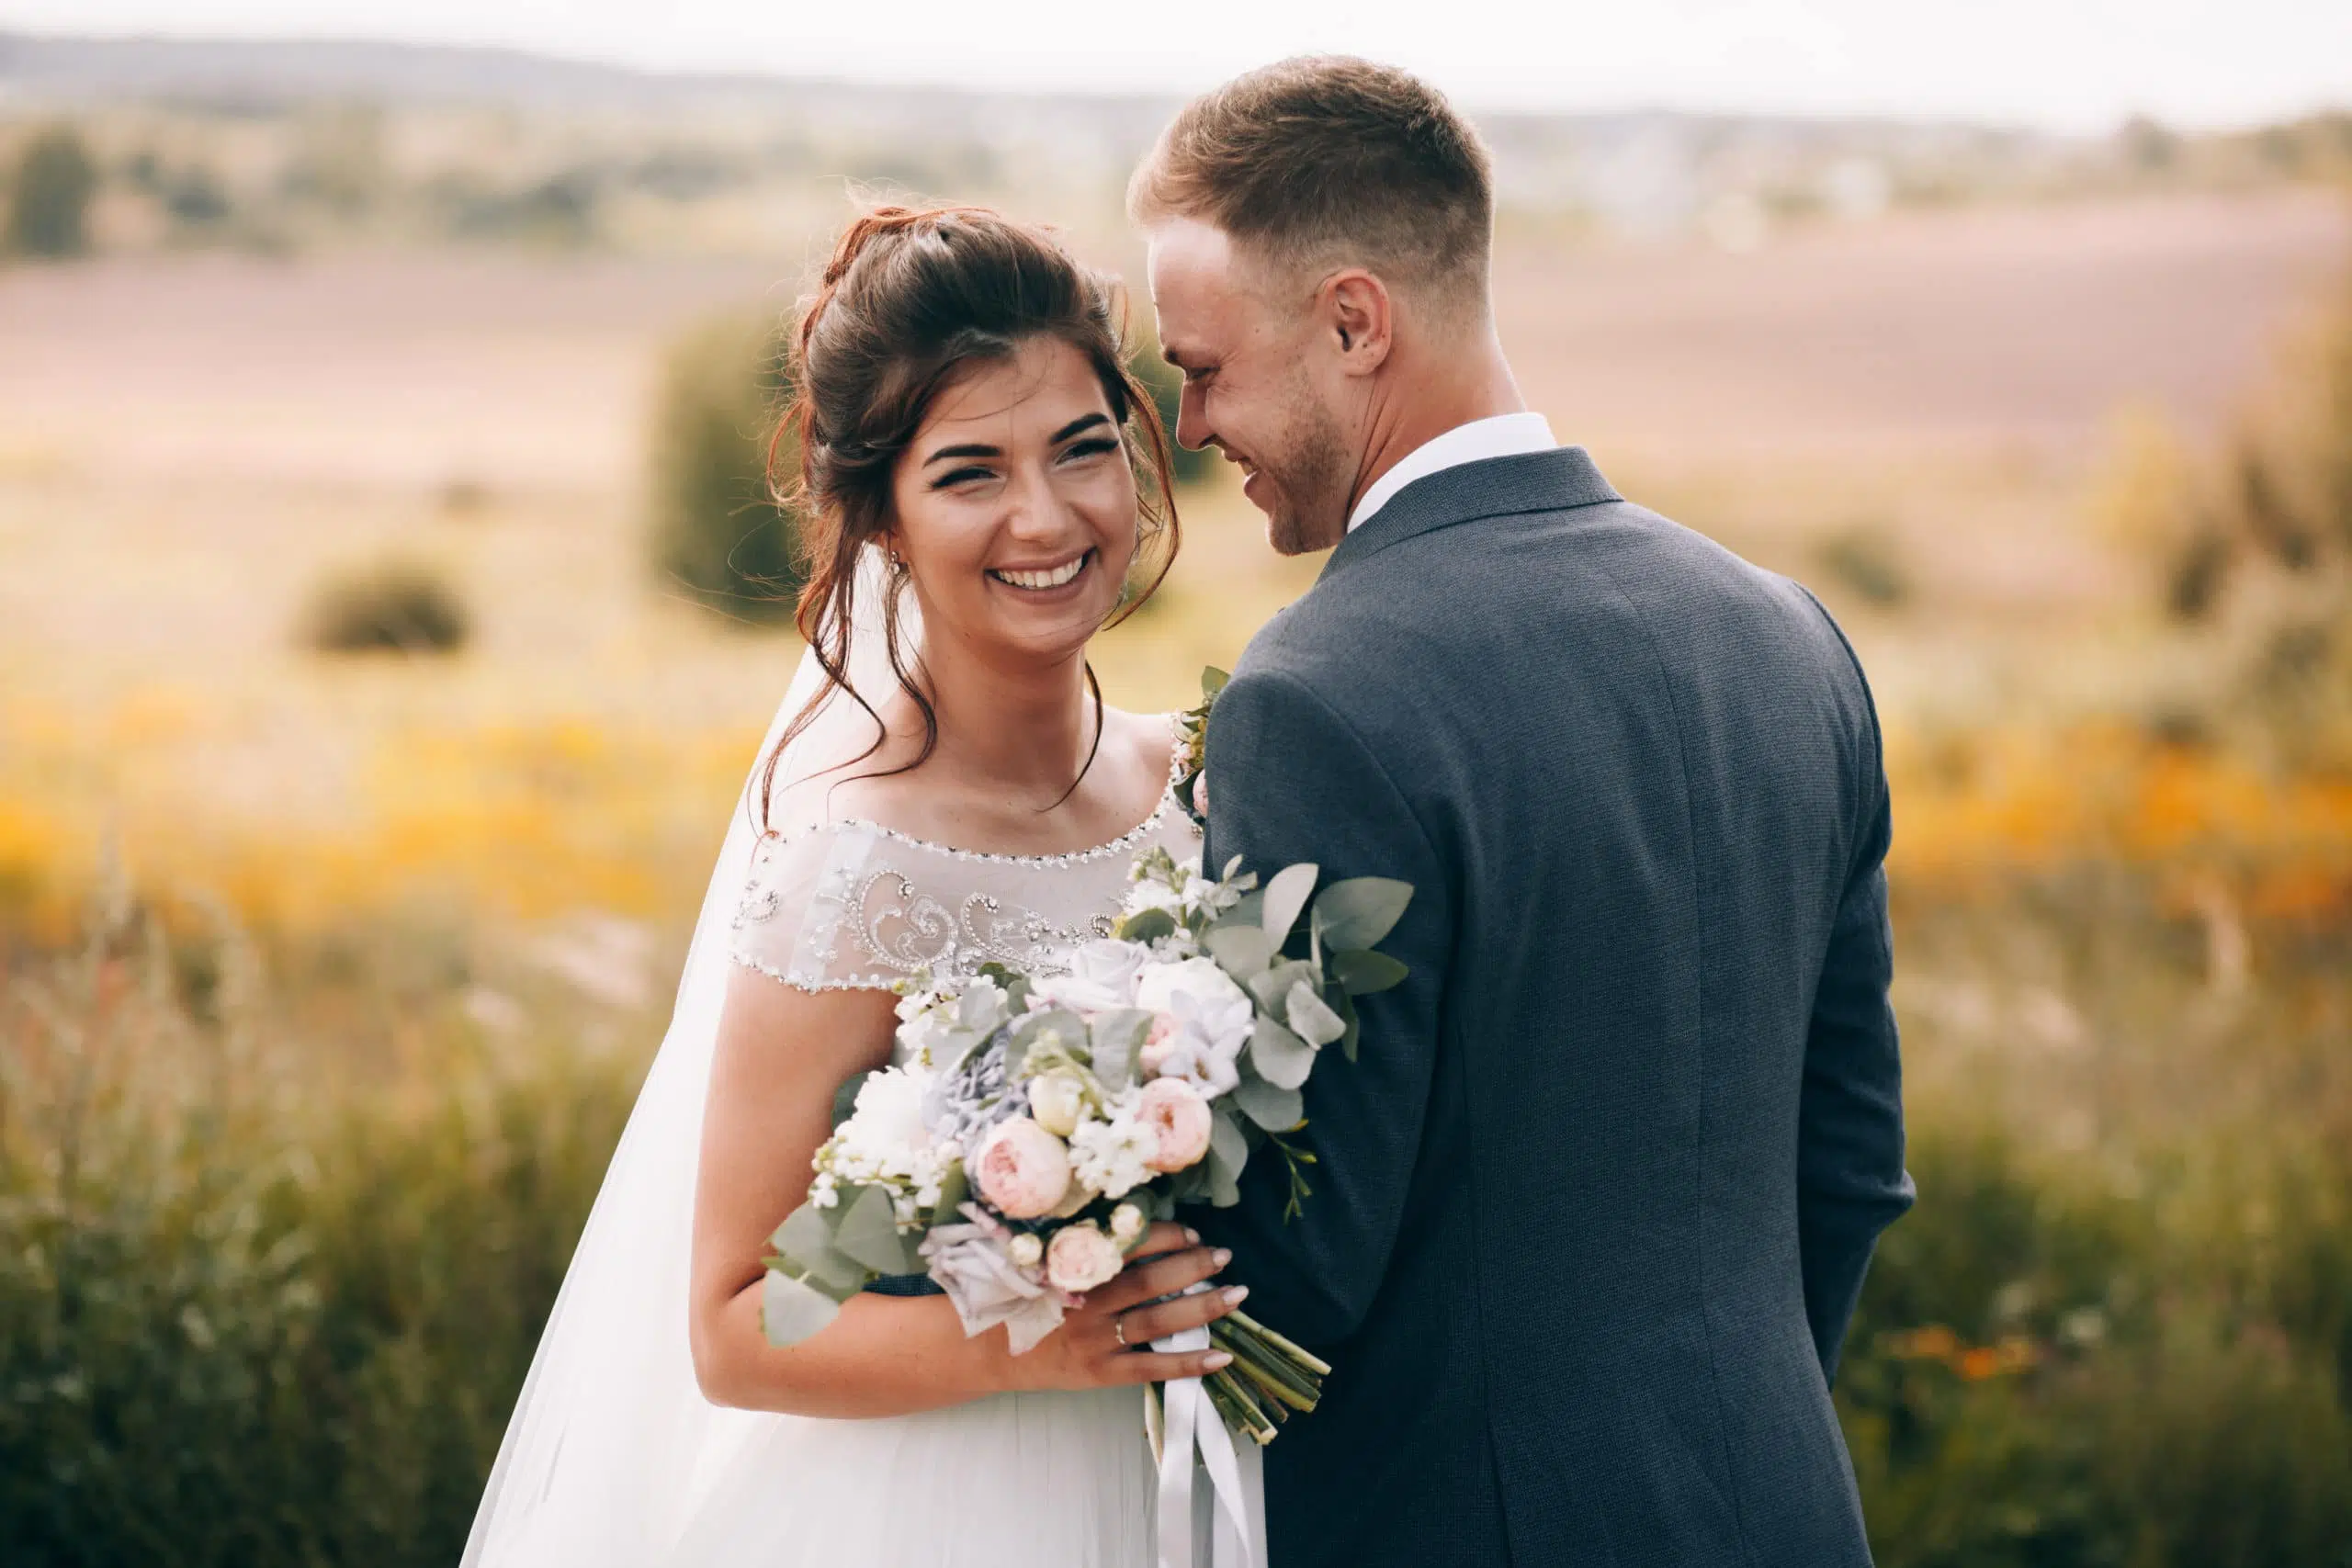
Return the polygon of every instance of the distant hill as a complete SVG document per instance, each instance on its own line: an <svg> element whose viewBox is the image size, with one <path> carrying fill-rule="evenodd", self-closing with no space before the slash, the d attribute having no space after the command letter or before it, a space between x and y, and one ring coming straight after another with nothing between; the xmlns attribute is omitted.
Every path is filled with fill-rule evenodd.
<svg viewBox="0 0 2352 1568"><path fill-rule="evenodd" d="M360 41L71 38L0 32L0 122L141 104L200 114L277 116L325 102L368 102L393 109L497 108L544 120L640 122L665 141L708 141L720 127L755 125L777 138L823 148L822 167L920 171L911 186L962 188L987 184L971 168L1113 192L1177 106L1173 96L989 91L751 74L655 73L497 49ZM1498 193L1506 207L1633 231L1671 231L1704 223L1728 243L1745 243L1764 226L1817 215L1866 216L1892 206L2256 184L2284 178L2337 177L2352 162L2352 117L2327 116L2231 138L2183 139L2143 121L2109 137L2067 137L1982 124L1636 112L1477 115L1496 154Z"/></svg>

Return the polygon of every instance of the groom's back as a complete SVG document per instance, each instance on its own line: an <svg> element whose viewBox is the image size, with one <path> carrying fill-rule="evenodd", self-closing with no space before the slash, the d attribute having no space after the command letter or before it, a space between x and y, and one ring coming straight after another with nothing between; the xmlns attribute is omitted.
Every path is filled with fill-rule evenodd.
<svg viewBox="0 0 2352 1568"><path fill-rule="evenodd" d="M1332 1150L1327 1159L1396 1159L1409 1167L1377 1287L1333 1321L1340 1371L1325 1410L1286 1433L1269 1457L1280 1561L1862 1563L1868 1556L1824 1372L1860 1274L1851 1238L1899 1213L1883 1151L1820 1146L1877 1127L1822 1097L1878 1096L1874 1063L1894 1054L1883 1006L1883 903L1857 909L1857 883L1875 886L1884 811L1876 728L1859 670L1829 619L1803 590L1611 493L1576 450L1477 463L1417 482L1343 545L1323 583L1253 643L1236 684L1295 684L1362 742L1428 842L1422 897L1443 902L1445 931L1416 964L1442 972L1432 996L1367 1008L1364 1057L1412 1048L1393 1034L1434 1028L1426 1103L1408 1148ZM1287 785L1238 757L1248 709L1211 742L1219 814L1212 853L1295 856L1250 828ZM1865 1064L1852 1082L1833 1055Z"/></svg>

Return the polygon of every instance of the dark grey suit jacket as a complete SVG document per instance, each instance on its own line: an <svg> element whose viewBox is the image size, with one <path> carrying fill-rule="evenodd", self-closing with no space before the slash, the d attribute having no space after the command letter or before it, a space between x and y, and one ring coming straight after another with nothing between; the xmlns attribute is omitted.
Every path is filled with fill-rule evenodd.
<svg viewBox="0 0 2352 1568"><path fill-rule="evenodd" d="M1256 637L1216 708L1207 738L1211 865L1318 863L1328 878L1376 873L1413 882L1415 901L1385 946L1412 968L1401 987L1364 1000L1361 1062L1326 1061L1306 1090L1316 1191L1286 1224L1281 1161L1253 1160L1238 1209L1189 1213L1253 1289L1250 1311L1336 1362L1321 1411L1289 1425L1267 1454L1272 1556L1280 1568L1579 1563L1842 1568L1870 1562L1850 1466L1828 1391L1876 1235L1907 1208L1883 872L1890 826L1878 728L1860 669L1830 617L1804 590L1614 494L1580 448L1461 465L1410 484L1338 547L1316 587Z"/></svg>

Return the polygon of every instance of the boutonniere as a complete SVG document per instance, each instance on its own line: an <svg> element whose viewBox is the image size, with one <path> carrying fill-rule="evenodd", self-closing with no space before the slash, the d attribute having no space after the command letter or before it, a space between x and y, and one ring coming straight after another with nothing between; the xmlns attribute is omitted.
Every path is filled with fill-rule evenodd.
<svg viewBox="0 0 2352 1568"><path fill-rule="evenodd" d="M1203 696L1198 705L1180 715L1177 720L1176 794L1181 808L1199 828L1206 829L1204 802L1195 799L1205 761L1205 731L1215 701L1230 678L1226 671L1211 667L1204 669L1202 679Z"/></svg>

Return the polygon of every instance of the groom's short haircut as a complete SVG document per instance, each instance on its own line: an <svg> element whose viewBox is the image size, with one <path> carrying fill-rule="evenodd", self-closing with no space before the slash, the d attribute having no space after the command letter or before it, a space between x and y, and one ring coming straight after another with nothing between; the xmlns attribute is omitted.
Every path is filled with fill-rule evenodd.
<svg viewBox="0 0 2352 1568"><path fill-rule="evenodd" d="M1129 185L1129 212L1141 223L1179 216L1208 223L1277 267L1361 265L1398 285L1423 287L1450 305L1484 307L1494 220L1490 156L1476 131L1436 90L1407 72L1351 57L1310 56L1289 59L1246 73L1188 104L1166 130Z"/></svg>

